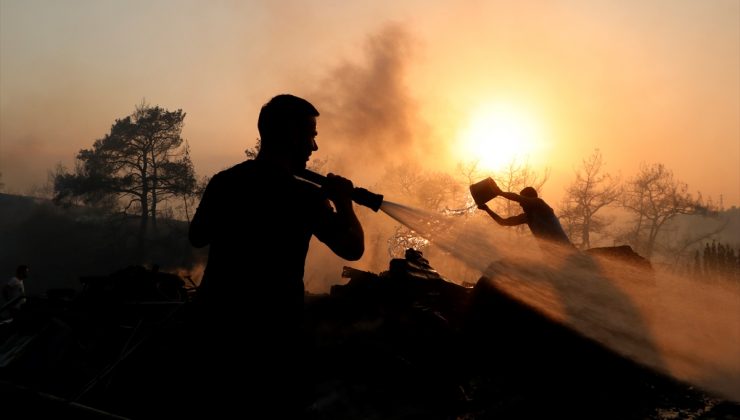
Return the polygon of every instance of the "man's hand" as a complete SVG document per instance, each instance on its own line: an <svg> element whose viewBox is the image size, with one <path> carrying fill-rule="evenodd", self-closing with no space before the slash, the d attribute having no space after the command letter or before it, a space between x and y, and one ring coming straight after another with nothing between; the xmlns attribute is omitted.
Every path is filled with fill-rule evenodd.
<svg viewBox="0 0 740 420"><path fill-rule="evenodd" d="M322 187L322 189L326 195L326 197L337 205L351 205L351 198L354 187L352 181L332 173L329 173L326 178L326 181Z"/></svg>
<svg viewBox="0 0 740 420"><path fill-rule="evenodd" d="M335 254L347 260L354 261L359 260L364 252L364 231L354 211L351 197L354 190L353 182L340 176L329 173L322 187L322 191L329 200L333 202L336 212L333 216L317 235L320 240L329 246Z"/></svg>

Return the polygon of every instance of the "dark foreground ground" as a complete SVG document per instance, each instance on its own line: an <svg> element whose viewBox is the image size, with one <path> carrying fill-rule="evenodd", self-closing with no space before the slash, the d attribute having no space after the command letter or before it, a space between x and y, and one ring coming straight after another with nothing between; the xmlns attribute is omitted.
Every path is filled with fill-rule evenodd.
<svg viewBox="0 0 740 420"><path fill-rule="evenodd" d="M543 317L497 291L485 277L469 289L444 281L419 254L411 250L405 259L392 260L388 271L379 275L346 268L347 285L334 287L329 295L306 296L306 326L312 338L306 353L308 363L305 418L317 419L740 419L740 406L655 373L617 355ZM190 418L189 406L204 384L184 384L192 357L182 338L188 332L181 316L189 301L176 278L131 267L106 278L91 280L81 296L57 291L29 303L27 312L12 323L0 325L0 395L3 419L20 418ZM247 413L233 418L251 418Z"/></svg>

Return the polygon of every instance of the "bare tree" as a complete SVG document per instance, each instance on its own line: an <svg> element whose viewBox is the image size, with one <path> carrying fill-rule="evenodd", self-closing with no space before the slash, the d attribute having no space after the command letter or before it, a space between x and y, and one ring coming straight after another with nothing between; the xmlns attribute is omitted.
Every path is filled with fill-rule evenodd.
<svg viewBox="0 0 740 420"><path fill-rule="evenodd" d="M463 181L470 185L481 180L481 179L485 177L479 167L479 161L475 160L474 161L464 162L459 162L457 165L457 173L462 177Z"/></svg>
<svg viewBox="0 0 740 420"><path fill-rule="evenodd" d="M416 198L416 192L419 186L424 179L424 171L419 167L413 164L391 166L387 168L379 184L384 191L395 192L408 199Z"/></svg>
<svg viewBox="0 0 740 420"><path fill-rule="evenodd" d="M604 164L601 152L597 148L590 156L582 161L582 166L576 172L576 180L566 188L566 195L563 201L560 213L560 217L572 243L583 250L591 247L591 233L601 233L614 219L596 214L605 207L619 201L621 190L618 179L603 171Z"/></svg>
<svg viewBox="0 0 740 420"><path fill-rule="evenodd" d="M472 214L476 212L477 206L471 194L469 194L469 187L473 184L480 181L488 176L479 168L479 161L474 160L467 162L459 162L457 165L457 178L464 187L465 193L465 197L461 201L462 207L450 209L446 209L445 213L447 214L460 216Z"/></svg>
<svg viewBox="0 0 740 420"><path fill-rule="evenodd" d="M453 208L457 208L466 201L467 191L453 176L443 172L430 172L425 174L424 179L419 183L417 193L419 201L425 209L440 212Z"/></svg>
<svg viewBox="0 0 740 420"><path fill-rule="evenodd" d="M656 243L656 238L665 224L679 214L692 214L701 210L701 203L693 198L689 192L687 184L674 179L673 173L662 164L654 164L648 165L642 164L638 174L627 183L621 200L623 207L634 214L634 224L627 236L634 248L648 258L652 256Z"/></svg>

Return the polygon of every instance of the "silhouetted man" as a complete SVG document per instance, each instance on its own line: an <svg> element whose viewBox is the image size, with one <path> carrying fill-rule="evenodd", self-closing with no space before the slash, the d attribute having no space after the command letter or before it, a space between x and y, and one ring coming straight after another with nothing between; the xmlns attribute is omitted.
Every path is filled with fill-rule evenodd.
<svg viewBox="0 0 740 420"><path fill-rule="evenodd" d="M495 186L496 194L508 199L519 203L523 210L521 214L507 218L503 218L489 208L485 203L478 205L478 208L484 210L499 224L503 226L515 226L523 224L527 224L534 236L539 239L555 243L572 245L561 225L553 210L543 199L539 198L536 190L532 187L527 187L521 190L520 194L502 191L498 186Z"/></svg>
<svg viewBox="0 0 740 420"><path fill-rule="evenodd" d="M210 180L190 226L189 239L194 247L210 246L208 261L198 295L206 314L209 332L221 342L210 344L217 347L206 352L217 362L216 368L230 371L238 382L248 379L249 389L221 398L223 403L251 411L250 404L269 409L290 411L301 353L300 341L304 291L304 266L311 236L315 236L339 256L348 260L358 260L364 252L364 232L354 212L351 197L353 183L347 179L331 174L322 188L293 177L297 172L304 169L312 153L319 149L316 142L318 110L303 98L285 94L276 96L261 108L258 123L260 147L257 157L220 172Z"/></svg>

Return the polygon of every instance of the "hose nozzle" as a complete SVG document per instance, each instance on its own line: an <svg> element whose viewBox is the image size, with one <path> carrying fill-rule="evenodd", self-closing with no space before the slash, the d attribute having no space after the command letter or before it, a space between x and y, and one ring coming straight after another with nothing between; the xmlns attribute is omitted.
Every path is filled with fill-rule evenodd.
<svg viewBox="0 0 740 420"><path fill-rule="evenodd" d="M352 192L351 197L352 201L358 204L369 208L376 212L379 210L383 202L383 195L374 193L367 190L365 188L355 187ZM297 177L301 178L313 183L323 186L326 180L325 176L306 169L296 174Z"/></svg>

